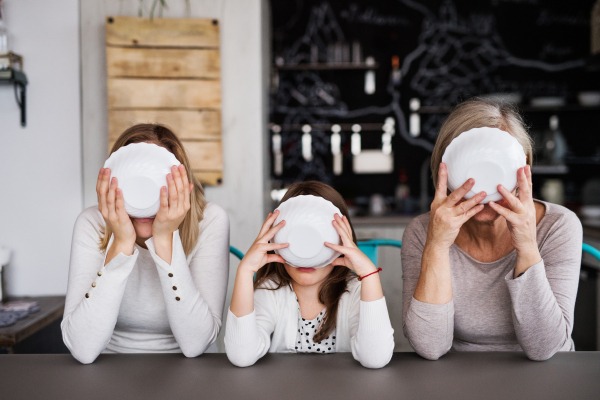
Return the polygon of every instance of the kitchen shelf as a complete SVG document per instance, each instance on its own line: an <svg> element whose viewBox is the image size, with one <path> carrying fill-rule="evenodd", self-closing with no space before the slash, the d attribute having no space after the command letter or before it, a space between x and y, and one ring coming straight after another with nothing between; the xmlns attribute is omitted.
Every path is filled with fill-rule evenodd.
<svg viewBox="0 0 600 400"><path fill-rule="evenodd" d="M568 111L600 111L600 106L590 106L572 105L568 105L553 107L538 107L527 105L520 106L516 104L516 106L520 111L529 113L530 112L545 112L550 113ZM418 113L423 114L449 114L455 107L449 106L422 106L418 111Z"/></svg>
<svg viewBox="0 0 600 400"><path fill-rule="evenodd" d="M15 95L16 100L20 110L21 122L21 126L24 127L26 126L26 88L28 81L25 74L20 71L10 69L8 70L0 70L0 84L10 84L14 85Z"/></svg>
<svg viewBox="0 0 600 400"><path fill-rule="evenodd" d="M351 123L328 123L326 124L284 124L280 125L282 131L302 131L302 127L306 125L310 126L312 130L323 131L330 131L332 126L339 125L341 129L341 132L352 132L352 126L357 124ZM361 133L372 131L382 132L384 124L380 123L358 123L361 128ZM272 123L271 126L276 125Z"/></svg>
<svg viewBox="0 0 600 400"><path fill-rule="evenodd" d="M567 165L534 165L531 170L532 174L535 174L539 175L543 174L554 175L563 175L568 173L569 169Z"/></svg>
<svg viewBox="0 0 600 400"><path fill-rule="evenodd" d="M345 63L316 63L314 64L310 63L291 65L274 65L274 68L280 70L287 70L291 71L302 70L370 70L377 69L379 66L378 62L373 64L361 63L354 63L349 62Z"/></svg>

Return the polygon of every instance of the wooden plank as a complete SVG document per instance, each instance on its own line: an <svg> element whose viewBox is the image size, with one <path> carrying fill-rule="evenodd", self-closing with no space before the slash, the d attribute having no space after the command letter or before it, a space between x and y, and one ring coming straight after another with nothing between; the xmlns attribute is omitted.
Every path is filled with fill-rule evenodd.
<svg viewBox="0 0 600 400"><path fill-rule="evenodd" d="M215 79L220 77L220 58L218 49L164 49L107 47L107 73L109 77L149 77L172 78L208 78Z"/></svg>
<svg viewBox="0 0 600 400"><path fill-rule="evenodd" d="M187 155L190 162L191 167L194 172L221 172L223 168L222 145L221 140L205 141L190 141L182 140ZM109 152L114 144L114 141L109 141Z"/></svg>
<svg viewBox="0 0 600 400"><path fill-rule="evenodd" d="M181 139L203 140L212 139L220 139L221 135L221 112L218 110L109 110L109 141L113 142L127 129L133 125L140 123L156 123L164 125L168 127Z"/></svg>
<svg viewBox="0 0 600 400"><path fill-rule="evenodd" d="M0 328L0 346L13 346L26 338L42 329L62 316L64 310L65 300L65 296L52 296L50 297L16 297L7 299L10 301L36 301L41 310L36 313L34 313L10 326L4 328Z"/></svg>
<svg viewBox="0 0 600 400"><path fill-rule="evenodd" d="M194 176L204 185L209 185L213 186L222 184L222 171L193 171Z"/></svg>
<svg viewBox="0 0 600 400"><path fill-rule="evenodd" d="M178 19L156 18L152 20L145 18L110 16L106 18L106 45L123 46L160 47L206 47L219 48L219 25L217 19Z"/></svg>
<svg viewBox="0 0 600 400"><path fill-rule="evenodd" d="M108 93L109 109L120 108L203 108L221 109L221 85L219 80L190 80L180 79L170 80L142 79L108 78Z"/></svg>
<svg viewBox="0 0 600 400"><path fill-rule="evenodd" d="M223 167L222 146L221 141L207 141L199 142L183 141L186 152L191 165L192 170L222 171Z"/></svg>

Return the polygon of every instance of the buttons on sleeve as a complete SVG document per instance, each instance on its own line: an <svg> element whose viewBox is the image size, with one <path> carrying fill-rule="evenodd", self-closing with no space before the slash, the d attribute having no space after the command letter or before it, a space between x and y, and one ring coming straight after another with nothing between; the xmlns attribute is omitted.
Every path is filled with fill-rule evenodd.
<svg viewBox="0 0 600 400"><path fill-rule="evenodd" d="M102 276L102 271L98 271L97 274L98 276Z"/></svg>
<svg viewBox="0 0 600 400"><path fill-rule="evenodd" d="M180 297L178 297L174 298L178 301L180 301Z"/></svg>
<svg viewBox="0 0 600 400"><path fill-rule="evenodd" d="M91 297L90 296L89 293L86 293L85 296L87 298Z"/></svg>
<svg viewBox="0 0 600 400"><path fill-rule="evenodd" d="M98 286L97 285L96 282L93 282L91 286L94 287Z"/></svg>
<svg viewBox="0 0 600 400"><path fill-rule="evenodd" d="M168 274L169 277L173 277L173 274L171 273Z"/></svg>
<svg viewBox="0 0 600 400"><path fill-rule="evenodd" d="M171 288L175 291L178 289L176 288L178 287L174 286Z"/></svg>

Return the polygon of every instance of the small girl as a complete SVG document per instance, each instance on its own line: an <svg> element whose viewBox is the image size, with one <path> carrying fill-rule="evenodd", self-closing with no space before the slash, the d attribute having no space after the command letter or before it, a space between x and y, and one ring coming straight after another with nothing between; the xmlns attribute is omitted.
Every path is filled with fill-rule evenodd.
<svg viewBox="0 0 600 400"><path fill-rule="evenodd" d="M342 245L325 242L326 246L344 255L323 268L296 268L291 266L280 256L269 252L290 246L289 244L268 243L284 225L285 220L272 227L279 214L278 210L269 214L257 238L238 266L230 309L228 313L225 338L225 347L228 358L234 365L243 367L252 365L268 352L297 353L317 353L352 352L354 358L367 368L381 368L391 360L394 347L393 333L377 268L357 247L355 233L349 220L346 205L340 194L328 185L318 182L302 182L291 185L282 201L301 195L319 196L333 203L344 215L332 215L332 223L342 240ZM253 284L253 277L256 272L256 279Z"/></svg>

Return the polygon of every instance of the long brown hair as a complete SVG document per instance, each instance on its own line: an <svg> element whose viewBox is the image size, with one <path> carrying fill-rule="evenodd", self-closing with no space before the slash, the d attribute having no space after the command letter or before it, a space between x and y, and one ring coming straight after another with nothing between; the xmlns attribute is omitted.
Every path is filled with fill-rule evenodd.
<svg viewBox="0 0 600 400"><path fill-rule="evenodd" d="M185 166L189 182L193 183L194 187L190 195L190 201L191 205L190 209L179 227L180 236L185 254L189 255L196 246L199 235L199 224L202 220L206 202L202 185L192 173L191 166L184 148L183 144L171 130L164 126L155 124L138 124L129 128L117 138L110 152L110 155L120 148L129 144L144 142L156 144L165 148L173 154L181 164ZM99 246L100 250L106 250L112 233L108 225L102 233Z"/></svg>
<svg viewBox="0 0 600 400"><path fill-rule="evenodd" d="M319 301L326 306L326 314L312 340L317 343L328 337L336 325L338 306L341 297L347 290L347 282L355 277L346 266L335 266L323 283L319 291ZM317 181L306 181L292 184L282 199L280 204L293 197L304 195L311 195L321 197L331 202L350 220L345 201L337 191L328 185ZM282 263L269 263L257 272L254 287L256 289L267 280L271 280L278 286L272 290L276 290L287 285L291 287L292 279ZM354 243L357 237L350 221Z"/></svg>

